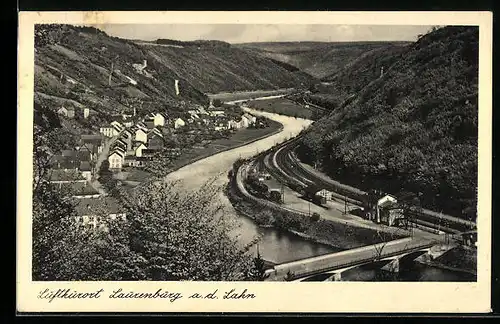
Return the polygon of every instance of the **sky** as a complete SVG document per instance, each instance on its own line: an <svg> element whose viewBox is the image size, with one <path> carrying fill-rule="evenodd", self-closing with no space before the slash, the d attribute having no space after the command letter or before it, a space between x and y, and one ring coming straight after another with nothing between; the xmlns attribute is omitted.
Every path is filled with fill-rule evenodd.
<svg viewBox="0 0 500 324"><path fill-rule="evenodd" d="M143 24L139 25L129 24L107 24L94 26L112 36L129 39L146 40L155 40L159 38L165 38L185 41L200 40L219 40L231 43L260 42L287 41L330 41L334 42L355 41L416 41L419 34L423 34L430 30L432 26L412 26L406 25L402 26L388 25L281 25L219 24Z"/></svg>

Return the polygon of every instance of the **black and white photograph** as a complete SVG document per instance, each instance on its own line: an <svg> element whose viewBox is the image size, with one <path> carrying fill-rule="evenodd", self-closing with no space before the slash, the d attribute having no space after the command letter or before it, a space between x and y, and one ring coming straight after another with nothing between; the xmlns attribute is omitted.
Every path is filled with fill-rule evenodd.
<svg viewBox="0 0 500 324"><path fill-rule="evenodd" d="M415 24L255 23L148 23L146 18L143 23L38 23L34 24L32 205L31 226L31 276L32 282L284 282L296 282L299 288L309 282L423 282L476 283L478 279L478 181L479 95L479 25ZM245 298L245 291L235 290L227 298Z"/></svg>

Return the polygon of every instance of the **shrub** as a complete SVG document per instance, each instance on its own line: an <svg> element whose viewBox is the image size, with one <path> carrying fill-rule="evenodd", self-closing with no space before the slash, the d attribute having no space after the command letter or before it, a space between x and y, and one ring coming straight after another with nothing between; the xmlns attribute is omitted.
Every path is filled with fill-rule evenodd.
<svg viewBox="0 0 500 324"><path fill-rule="evenodd" d="M316 222L320 220L320 215L318 213L314 212L311 216L311 221Z"/></svg>

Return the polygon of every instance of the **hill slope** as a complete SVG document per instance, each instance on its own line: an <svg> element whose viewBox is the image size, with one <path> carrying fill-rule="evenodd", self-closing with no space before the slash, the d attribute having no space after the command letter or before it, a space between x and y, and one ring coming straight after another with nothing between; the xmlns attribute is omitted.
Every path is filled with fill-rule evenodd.
<svg viewBox="0 0 500 324"><path fill-rule="evenodd" d="M313 81L312 77L292 67L232 46L228 43L211 41L185 42L176 42L169 40L158 40L156 44L140 43L147 54L164 66L170 69L185 79L196 88L206 93L214 93L230 91L255 90L264 90L296 87L302 84L308 84Z"/></svg>
<svg viewBox="0 0 500 324"><path fill-rule="evenodd" d="M318 163L325 172L337 179L362 189L377 188L397 195L408 191L420 195L421 202L424 207L464 217L467 212L475 211L477 186L478 56L478 29L474 27L445 27L421 37L418 41L402 50L375 56L352 64L331 79L330 87L322 90L326 96L339 87L345 93L359 91L350 103L334 110L331 114L314 124L303 140L298 150L301 159L310 163ZM383 76L379 77L381 63L388 66Z"/></svg>
<svg viewBox="0 0 500 324"><path fill-rule="evenodd" d="M270 43L252 43L238 44L236 46L253 52L264 57L289 64L317 78L327 78L338 71L349 62L353 60L365 52L389 46L400 46L408 43L392 42L324 42L274 42Z"/></svg>
<svg viewBox="0 0 500 324"><path fill-rule="evenodd" d="M66 25L37 25L35 39L35 101L39 104L51 107L56 110L62 106L68 106L76 108L88 107L97 112L96 116L104 118L108 115L124 112L131 113L134 107L141 113L154 110L186 110L186 104L208 104L207 92L288 88L312 81L311 77L299 71L293 71L268 59L253 55L222 42L215 41L185 42L163 46L159 44L145 42L141 43L110 36L95 28ZM179 80L180 95L176 95L175 80ZM140 70L145 61L145 67Z"/></svg>

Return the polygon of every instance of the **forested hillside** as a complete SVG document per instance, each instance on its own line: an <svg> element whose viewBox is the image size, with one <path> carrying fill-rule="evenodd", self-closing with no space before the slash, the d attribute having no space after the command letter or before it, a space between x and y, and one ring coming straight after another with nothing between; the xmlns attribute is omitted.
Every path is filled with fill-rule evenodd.
<svg viewBox="0 0 500 324"><path fill-rule="evenodd" d="M398 195L404 192L411 192L419 196L424 207L463 217L475 211L477 190L478 60L478 27L443 27L421 37L418 41L402 49L371 51L328 80L331 84L318 91L326 95L355 95L349 103L334 110L331 114L314 124L303 139L298 151L301 159L311 164L316 163L332 177L363 189L376 188ZM384 66L384 75L380 76L380 66Z"/></svg>
<svg viewBox="0 0 500 324"><path fill-rule="evenodd" d="M253 52L264 57L283 62L295 67L317 78L327 78L336 73L347 64L364 53L374 50L395 46L401 46L408 43L398 42L274 42L270 43L252 43L238 44L236 46Z"/></svg>
<svg viewBox="0 0 500 324"><path fill-rule="evenodd" d="M160 106L182 100L188 100L200 103L208 102L206 96L180 76L157 61L152 57L141 47L133 42L109 36L97 29L90 27L78 27L66 25L38 25L36 29L35 44L36 49L35 58L35 92L44 95L70 99L82 104L98 108L104 108L109 111L120 111L127 108L126 100L139 99ZM177 97L174 87L174 79L180 80L181 93ZM145 59L148 65L144 68L145 73L140 73L133 65L142 65Z"/></svg>
<svg viewBox="0 0 500 324"><path fill-rule="evenodd" d="M145 52L163 65L186 80L196 88L206 93L214 93L230 91L255 90L265 90L297 87L303 85L307 85L314 80L311 76L296 69L291 66L257 55L223 42L208 41L186 42L176 42L165 40L158 40L156 44L141 43Z"/></svg>

